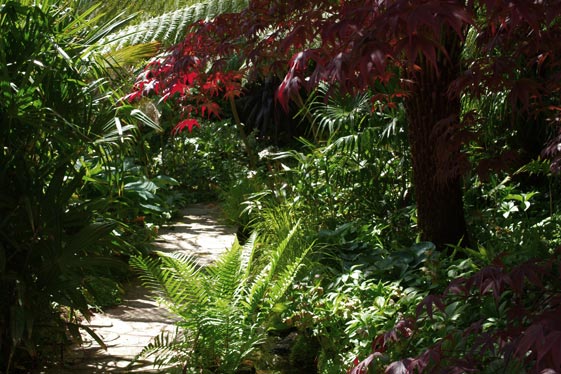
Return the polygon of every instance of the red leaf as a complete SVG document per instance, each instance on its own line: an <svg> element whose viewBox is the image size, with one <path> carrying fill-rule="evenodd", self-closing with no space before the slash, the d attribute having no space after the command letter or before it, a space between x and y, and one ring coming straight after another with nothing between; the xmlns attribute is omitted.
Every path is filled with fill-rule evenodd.
<svg viewBox="0 0 561 374"><path fill-rule="evenodd" d="M220 106L215 102L211 102L209 101L202 105L201 106L201 115L204 116L206 111L207 117L209 117L212 115L219 117L220 111Z"/></svg>
<svg viewBox="0 0 561 374"><path fill-rule="evenodd" d="M417 307L416 310L417 318L421 314L423 307L426 309L428 317L431 319L433 318L433 304L441 311L445 311L445 306L443 302L441 297L436 295L427 295L423 300Z"/></svg>
<svg viewBox="0 0 561 374"><path fill-rule="evenodd" d="M349 374L363 374L368 372L368 368L370 365L374 360L376 358L382 357L382 353L378 352L373 352L375 353L370 354L367 358L360 362L359 361L357 357L353 362L354 366L354 367L350 372Z"/></svg>
<svg viewBox="0 0 561 374"><path fill-rule="evenodd" d="M131 103L140 98L141 96L142 98L142 91L136 91L124 96L122 100L125 100Z"/></svg>
<svg viewBox="0 0 561 374"><path fill-rule="evenodd" d="M561 331L553 331L545 336L545 342L540 348L537 353L537 363L539 367L541 361L545 358L549 358L548 363L547 361L546 365L541 365L541 367L545 366L549 363L553 365L556 370L561 370Z"/></svg>
<svg viewBox="0 0 561 374"><path fill-rule="evenodd" d="M182 83L178 82L171 86L165 95L162 97L163 101L167 101L168 98L172 97L175 93L179 93L180 96L182 96L186 93L189 88L188 86Z"/></svg>
<svg viewBox="0 0 561 374"><path fill-rule="evenodd" d="M192 85L197 78L198 78L199 74L195 72L190 72L186 74L185 73L184 82L185 82L190 85Z"/></svg>
<svg viewBox="0 0 561 374"><path fill-rule="evenodd" d="M391 363L386 369L385 372L387 374L410 374L411 372L408 367L409 365L412 361L412 359L408 358L402 360Z"/></svg>
<svg viewBox="0 0 561 374"><path fill-rule="evenodd" d="M514 83L511 91L509 99L513 108L519 103L524 111L529 108L531 101L541 96L541 87L539 83L532 79L525 78L521 78Z"/></svg>
<svg viewBox="0 0 561 374"><path fill-rule="evenodd" d="M176 125L172 131L173 134L178 134L184 130L186 126L187 127L189 132L191 132L194 126L200 127L200 126L199 122L195 119L189 118L180 122Z"/></svg>
<svg viewBox="0 0 561 374"><path fill-rule="evenodd" d="M522 337L518 343L514 354L522 358L526 357L530 351L535 351L537 346L543 343L544 337L543 326L539 323L534 323L525 330Z"/></svg>

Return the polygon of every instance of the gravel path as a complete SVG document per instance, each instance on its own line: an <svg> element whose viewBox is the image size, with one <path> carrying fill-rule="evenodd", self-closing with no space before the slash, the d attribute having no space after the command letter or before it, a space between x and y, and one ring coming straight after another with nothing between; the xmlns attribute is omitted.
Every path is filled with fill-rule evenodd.
<svg viewBox="0 0 561 374"><path fill-rule="evenodd" d="M123 304L93 316L89 325L102 338L107 347L106 351L89 336L84 336L84 344L65 355L63 367L52 368L39 371L40 374L60 374L81 373L85 374L108 373L158 373L163 371L154 369L150 361L138 361L128 368L133 358L149 343L152 338L165 330L174 331L174 317L164 309L158 306L150 297L149 292L137 283L128 285ZM233 243L235 236L235 228L219 224L219 208L211 204L197 204L188 207L182 211L182 218L170 226L162 228L158 237L154 244L159 251L180 251L195 255L202 265L208 264Z"/></svg>

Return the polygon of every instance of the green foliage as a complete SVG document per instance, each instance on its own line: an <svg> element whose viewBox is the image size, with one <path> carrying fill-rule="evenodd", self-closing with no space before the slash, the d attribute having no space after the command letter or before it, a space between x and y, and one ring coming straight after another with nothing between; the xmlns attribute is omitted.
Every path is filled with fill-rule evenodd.
<svg viewBox="0 0 561 374"><path fill-rule="evenodd" d="M320 342L318 368L320 373L333 373L343 371L346 367L356 356L369 352L370 342L378 332L394 322L399 306L395 301L401 292L400 288L395 284L384 284L375 280L366 278L364 273L358 265L349 271L331 280L323 279L319 274L311 283L302 282L294 286L293 296L290 300L290 309L293 313L284 320L288 325L296 327L302 331L306 331Z"/></svg>
<svg viewBox="0 0 561 374"><path fill-rule="evenodd" d="M194 258L181 254L158 253L158 258L132 258L132 265L143 271L141 277L146 285L158 292L158 299L180 318L177 334L163 333L144 349L140 356L155 355L155 364L161 366L171 366L184 373L232 373L251 355L267 335L263 325L268 319L274 305L281 301L286 291L290 286L311 246L297 247L292 243L298 230L298 224L281 243L272 246L254 236L243 248L237 242L214 263L201 269ZM268 262L258 261L260 257L267 258Z"/></svg>
<svg viewBox="0 0 561 374"><path fill-rule="evenodd" d="M145 168L137 163L137 158L130 156L104 162L98 157L91 157L87 160L83 158L80 164L87 170L86 176L92 183L85 188L83 193L91 199L104 199L108 213L124 222L154 225L170 219L180 206L184 205L184 196L179 190L175 189L179 184L175 179L164 175L157 175L153 177L148 177Z"/></svg>
<svg viewBox="0 0 561 374"><path fill-rule="evenodd" d="M247 161L242 151L243 147L234 126L228 122L220 122L195 128L190 134L185 131L170 138L162 149L160 169L163 173L174 177L179 183L182 189L186 194L189 201L193 202L215 200L219 197L221 190L231 188L248 173L247 166Z"/></svg>
<svg viewBox="0 0 561 374"><path fill-rule="evenodd" d="M369 114L362 112L359 108L364 106L364 99L354 103L355 107L348 108L349 102L340 103L339 110L333 98L328 105L316 103L311 107L315 116L321 119L321 132L329 132L326 146L319 146L303 140L304 148L300 151L294 150L277 153L274 157L277 173L275 177L282 180L276 184L281 191L274 194L282 196L293 204L311 221L328 230L334 230L337 226L351 221L374 222L379 227L386 225L403 228L405 232L402 239L410 241L411 232L406 231L410 224L411 184L410 186L408 153L403 146L403 135L398 132L403 112L378 112Z"/></svg>
<svg viewBox="0 0 561 374"><path fill-rule="evenodd" d="M39 5L27 5L13 1L4 1L0 8L0 124L0 371L11 372L16 364L20 367L32 366L54 347L67 342L68 336L80 340L80 314L87 316L92 305L109 304L108 296L96 291L96 285L103 284L118 298L118 285L112 282L126 274L127 264L118 258L137 252L130 240L132 228L118 219L123 217L114 214L112 198L118 195L118 175L111 172L111 161L122 158L129 152L137 133L136 122L156 130L157 126L128 105L115 109L113 103L118 95L108 84L119 85L115 73L99 52L99 40L114 28L108 24L98 24L92 7L83 13L45 1ZM99 178L101 171L110 172L103 178ZM102 196L91 191L106 190Z"/></svg>
<svg viewBox="0 0 561 374"><path fill-rule="evenodd" d="M239 227L241 231L249 230L251 215L250 209L245 205L250 199L250 197L262 192L265 185L260 179L257 173L246 178L240 178L225 186L222 190L220 197L223 216L231 224Z"/></svg>
<svg viewBox="0 0 561 374"><path fill-rule="evenodd" d="M540 257L547 253L550 248L560 244L561 237L558 228L560 216L552 210L552 201L549 195L553 192L548 185L542 185L539 189L523 192L520 183L512 182L511 177L507 176L502 180L493 176L488 184L476 183L468 192L466 198L472 212L471 220L474 234L478 240L478 254L473 251L469 254L488 264L496 257L505 253L514 262L532 257Z"/></svg>
<svg viewBox="0 0 561 374"><path fill-rule="evenodd" d="M431 254L435 247L430 243L419 243L406 250L379 256L377 261L355 261L341 268L330 265L317 265L311 268L311 275L305 277L295 284L281 312L281 317L287 326L297 328L301 333L317 339L320 347L317 359L318 373L337 373L344 372L355 358L368 355L372 348L371 342L382 332L388 330L396 324L404 313L411 313L424 296L427 285L437 287L432 283L439 279L432 263L435 259Z"/></svg>
<svg viewBox="0 0 561 374"><path fill-rule="evenodd" d="M108 40L107 45L114 49L120 49L129 45L141 44L156 41L165 43L167 45L175 44L184 38L186 29L191 25L198 21L210 19L220 14L238 12L248 6L248 0L208 0L206 1L198 1L168 12L150 17L136 25L132 25L119 31L111 36Z"/></svg>

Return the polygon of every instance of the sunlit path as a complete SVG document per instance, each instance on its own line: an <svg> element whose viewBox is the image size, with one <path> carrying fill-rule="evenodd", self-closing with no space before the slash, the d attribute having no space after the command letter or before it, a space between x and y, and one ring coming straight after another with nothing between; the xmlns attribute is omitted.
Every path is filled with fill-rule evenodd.
<svg viewBox="0 0 561 374"><path fill-rule="evenodd" d="M64 354L64 364L57 367L45 369L37 372L47 374L84 373L157 373L162 371L154 368L149 360L138 360L131 364L134 358L150 341L153 337L165 330L174 331L174 317L150 298L150 292L137 283L127 285L127 292L123 303L115 308L110 308L94 316L88 324L103 340L107 347L106 351L88 335L84 335L84 344ZM233 243L236 229L219 223L219 209L213 205L196 204L185 208L181 213L182 218L160 230L160 235L154 243L155 249L165 251L182 251L195 255L203 265L211 262Z"/></svg>

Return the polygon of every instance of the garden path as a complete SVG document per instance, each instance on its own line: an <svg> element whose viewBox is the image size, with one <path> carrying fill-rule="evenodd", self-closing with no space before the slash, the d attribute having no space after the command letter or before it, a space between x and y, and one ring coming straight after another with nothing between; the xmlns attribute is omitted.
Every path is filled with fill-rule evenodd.
<svg viewBox="0 0 561 374"><path fill-rule="evenodd" d="M138 360L131 365L133 358L149 343L152 338L165 330L173 331L174 316L151 299L150 292L136 282L128 285L123 304L94 315L88 325L101 336L107 347L106 351L88 335L84 335L84 344L64 356L64 364L59 367L39 371L40 374L60 374L143 373L155 373L166 372L154 368L149 360ZM184 252L195 255L202 265L208 264L233 243L236 229L219 223L219 208L212 204L195 204L182 210L180 219L168 226L162 228L154 244L157 249L163 251Z"/></svg>

